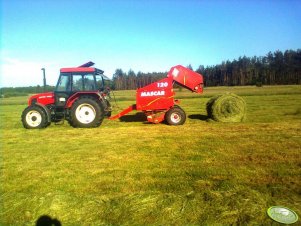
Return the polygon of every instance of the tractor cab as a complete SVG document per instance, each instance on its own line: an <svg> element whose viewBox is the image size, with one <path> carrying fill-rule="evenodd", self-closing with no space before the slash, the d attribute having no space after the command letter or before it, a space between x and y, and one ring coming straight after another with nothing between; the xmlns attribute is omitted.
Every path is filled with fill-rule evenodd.
<svg viewBox="0 0 301 226"><path fill-rule="evenodd" d="M105 93L104 80L109 78L104 75L102 70L96 68L86 67L77 67L73 68L63 68L60 70L60 74L54 93L56 106L60 106L64 107L68 98L77 93Z"/></svg>
<svg viewBox="0 0 301 226"><path fill-rule="evenodd" d="M58 82L56 86L55 92L61 92L72 93L82 91L102 91L104 88L104 78L103 71L100 70L95 68L88 68L85 70L83 70L79 68L62 68Z"/></svg>

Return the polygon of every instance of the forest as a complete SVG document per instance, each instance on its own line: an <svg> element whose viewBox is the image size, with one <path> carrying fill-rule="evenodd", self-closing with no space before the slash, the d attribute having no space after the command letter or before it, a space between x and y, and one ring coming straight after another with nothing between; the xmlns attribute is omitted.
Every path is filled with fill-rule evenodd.
<svg viewBox="0 0 301 226"><path fill-rule="evenodd" d="M228 60L214 66L206 66L200 65L195 71L203 75L204 76L205 86L237 86L254 85L258 86L267 85L272 85L301 84L301 49L295 50L286 50L285 52L277 51L273 53L269 52L266 56L240 57L232 61ZM123 72L122 69L117 69L113 77L112 88L117 90L134 89L141 87L159 79L166 77L167 72L161 72L147 73L139 72L136 74L132 69L127 73ZM188 68L193 69L189 64Z"/></svg>
<svg viewBox="0 0 301 226"><path fill-rule="evenodd" d="M204 76L205 86L237 86L254 85L258 86L267 85L278 85L301 84L301 49L295 50L287 50L283 52L279 50L267 53L266 56L258 56L248 57L244 56L237 59L224 61L220 64L212 66L206 66L200 65L195 71L203 75ZM130 90L139 88L166 77L167 72L157 72L145 73L140 71L136 73L131 69L127 72L125 72L121 69L116 69L112 79L107 84L112 90ZM47 86L44 90L44 87L37 85L39 86L23 87L16 87L0 88L0 97L6 97L26 95L30 93L40 93L46 91L51 91L55 88L52 86ZM193 70L190 64L185 66Z"/></svg>

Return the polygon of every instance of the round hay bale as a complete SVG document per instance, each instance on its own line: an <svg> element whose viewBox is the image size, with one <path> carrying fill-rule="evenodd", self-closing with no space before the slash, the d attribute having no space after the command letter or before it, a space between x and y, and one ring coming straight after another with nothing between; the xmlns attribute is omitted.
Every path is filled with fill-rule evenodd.
<svg viewBox="0 0 301 226"><path fill-rule="evenodd" d="M206 107L208 116L209 117L214 120L220 122L240 122L244 120L246 116L246 104L244 100L240 97L235 94L231 93L226 93L228 94L220 95L211 98L207 103Z"/></svg>

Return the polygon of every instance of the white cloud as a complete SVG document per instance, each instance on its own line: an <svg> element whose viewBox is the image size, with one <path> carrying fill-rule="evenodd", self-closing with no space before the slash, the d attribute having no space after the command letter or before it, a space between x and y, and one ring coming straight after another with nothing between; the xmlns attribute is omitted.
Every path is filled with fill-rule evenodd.
<svg viewBox="0 0 301 226"><path fill-rule="evenodd" d="M46 78L47 84L51 85L55 85L58 77L59 71L59 67L51 62L36 61L32 61L15 58L7 57L3 57L1 61L0 68L0 77L1 75L0 86L3 87L11 87L30 86L43 85L43 74L41 68L46 68Z"/></svg>

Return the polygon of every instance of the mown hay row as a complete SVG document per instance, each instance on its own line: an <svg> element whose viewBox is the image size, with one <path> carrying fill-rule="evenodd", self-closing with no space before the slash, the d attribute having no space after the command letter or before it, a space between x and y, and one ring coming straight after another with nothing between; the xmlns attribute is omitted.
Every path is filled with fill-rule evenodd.
<svg viewBox="0 0 301 226"><path fill-rule="evenodd" d="M210 118L216 121L221 122L239 122L243 121L246 117L246 104L243 98L238 96L238 95L231 93L226 93L228 94L219 95L211 98L207 103L206 108L209 119Z"/></svg>

